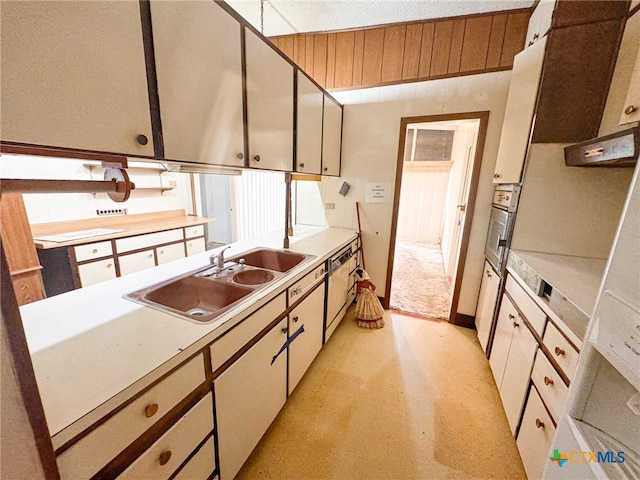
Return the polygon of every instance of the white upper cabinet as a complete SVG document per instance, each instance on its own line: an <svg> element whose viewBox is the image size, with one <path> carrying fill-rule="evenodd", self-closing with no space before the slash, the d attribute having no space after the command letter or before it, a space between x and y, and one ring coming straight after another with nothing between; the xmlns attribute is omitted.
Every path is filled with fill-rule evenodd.
<svg viewBox="0 0 640 480"><path fill-rule="evenodd" d="M213 1L188 2L174 1L152 1L151 11L158 89L164 145L164 157L168 159L219 165L244 166L244 142L241 43L241 25Z"/></svg>
<svg viewBox="0 0 640 480"><path fill-rule="evenodd" d="M293 167L293 92L294 68L274 49L250 30L245 27L246 76L247 106L248 151L250 167L270 170L291 171Z"/></svg>
<svg viewBox="0 0 640 480"><path fill-rule="evenodd" d="M2 120L1 135L4 141L152 157L154 152L139 1L128 0L115 2L88 2L84 1L46 2L3 1L1 21L2 40L1 89Z"/></svg>
<svg viewBox="0 0 640 480"><path fill-rule="evenodd" d="M540 0L540 1L534 10L529 20L528 28L525 43L525 48L526 48L532 45L546 34L551 27L554 8L555 8L556 0Z"/></svg>
<svg viewBox="0 0 640 480"><path fill-rule="evenodd" d="M342 107L336 103L326 94L324 100L323 132L322 147L322 174L330 176L340 176L341 149L342 125Z"/></svg>
<svg viewBox="0 0 640 480"><path fill-rule="evenodd" d="M547 36L538 41L515 56L502 129L494 176L494 183L519 183L531 132L532 121L535 110L545 51Z"/></svg>
<svg viewBox="0 0 640 480"><path fill-rule="evenodd" d="M633 69L629 86L620 119L620 125L640 121L640 50L636 45L636 50L635 63ZM636 13L634 16L627 20L627 30L637 32L640 30L640 13Z"/></svg>
<svg viewBox="0 0 640 480"><path fill-rule="evenodd" d="M323 117L323 93L303 72L297 71L297 117L296 140L296 172L315 174L321 174L322 131Z"/></svg>

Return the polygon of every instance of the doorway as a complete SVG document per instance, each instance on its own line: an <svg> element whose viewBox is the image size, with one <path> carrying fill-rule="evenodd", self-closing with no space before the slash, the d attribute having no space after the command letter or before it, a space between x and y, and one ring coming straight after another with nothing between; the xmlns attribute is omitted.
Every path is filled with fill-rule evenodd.
<svg viewBox="0 0 640 480"><path fill-rule="evenodd" d="M417 315L456 323L457 308L479 174L489 112L402 118L401 125L391 237L388 264L385 307Z"/></svg>

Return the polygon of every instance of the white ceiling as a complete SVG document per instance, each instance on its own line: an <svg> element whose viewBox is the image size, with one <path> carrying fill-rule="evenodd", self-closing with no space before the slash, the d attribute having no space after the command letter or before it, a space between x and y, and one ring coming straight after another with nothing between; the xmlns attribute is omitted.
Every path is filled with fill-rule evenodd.
<svg viewBox="0 0 640 480"><path fill-rule="evenodd" d="M530 7L535 0L264 0L264 35L269 36L297 33L347 29L416 20L421 20ZM260 31L260 0L228 0L226 2Z"/></svg>

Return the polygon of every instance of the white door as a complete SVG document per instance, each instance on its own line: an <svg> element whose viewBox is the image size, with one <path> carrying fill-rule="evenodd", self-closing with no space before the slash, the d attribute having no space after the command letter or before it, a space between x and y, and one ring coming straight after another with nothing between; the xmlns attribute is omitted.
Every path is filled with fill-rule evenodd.
<svg viewBox="0 0 640 480"><path fill-rule="evenodd" d="M249 143L248 147L249 157L249 166L254 168L287 171L293 170L293 91L294 69L280 54L251 31L245 28L246 59L247 123Z"/></svg>
<svg viewBox="0 0 640 480"><path fill-rule="evenodd" d="M3 141L145 156L154 155L139 1L87 1L45 2L3 2L1 19L2 45L1 95L2 115L1 133Z"/></svg>
<svg viewBox="0 0 640 480"><path fill-rule="evenodd" d="M213 1L202 2L151 1L151 9L157 77L165 154L165 158L220 165L244 166L244 139L242 86L241 25Z"/></svg>

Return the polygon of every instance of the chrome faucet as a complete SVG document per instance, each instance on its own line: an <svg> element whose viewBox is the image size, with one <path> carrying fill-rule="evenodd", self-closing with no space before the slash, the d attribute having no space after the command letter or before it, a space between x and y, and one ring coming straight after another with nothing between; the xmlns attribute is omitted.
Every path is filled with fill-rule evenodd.
<svg viewBox="0 0 640 480"><path fill-rule="evenodd" d="M222 250L216 254L210 256L209 259L210 263L214 266L214 273L220 273L224 268L224 262L225 264L224 255L224 251L225 251L232 246L229 245Z"/></svg>

